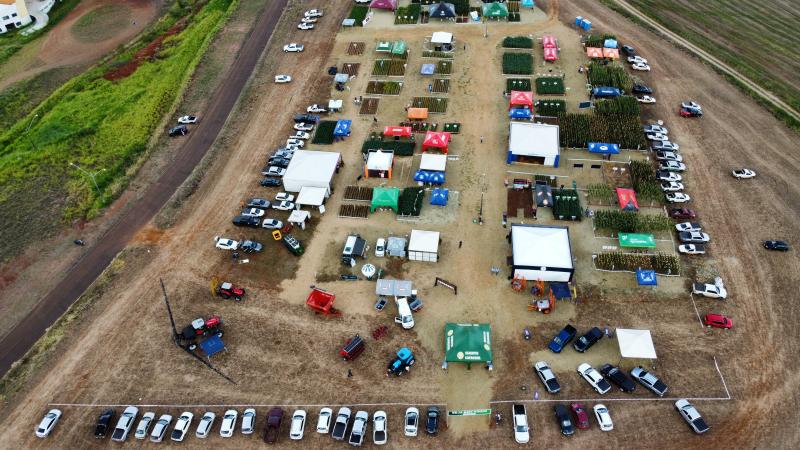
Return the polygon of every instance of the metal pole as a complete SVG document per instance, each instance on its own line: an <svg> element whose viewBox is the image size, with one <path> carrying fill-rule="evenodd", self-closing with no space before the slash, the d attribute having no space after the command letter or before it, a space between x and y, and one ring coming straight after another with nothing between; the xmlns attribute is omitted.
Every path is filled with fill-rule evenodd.
<svg viewBox="0 0 800 450"><path fill-rule="evenodd" d="M32 146L34 150L38 152L38 149L35 144L33 140L28 133L35 119L36 119L40 116L37 112L32 118L29 124L24 133L28 139Z"/></svg>
<svg viewBox="0 0 800 450"><path fill-rule="evenodd" d="M101 169L94 173L91 173L87 171L78 165L74 163L70 163L70 165L76 168L90 177L98 193L102 195L102 194L96 182L96 174L101 172L105 170L106 169Z"/></svg>

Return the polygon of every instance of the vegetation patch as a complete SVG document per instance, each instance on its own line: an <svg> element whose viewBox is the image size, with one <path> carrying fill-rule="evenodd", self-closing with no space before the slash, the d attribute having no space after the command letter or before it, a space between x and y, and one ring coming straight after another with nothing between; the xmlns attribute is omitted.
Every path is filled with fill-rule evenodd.
<svg viewBox="0 0 800 450"><path fill-rule="evenodd" d="M637 98L630 96L621 96L613 98L597 100L593 102L594 110L595 114L616 114L632 116L641 116L641 108Z"/></svg>
<svg viewBox="0 0 800 450"><path fill-rule="evenodd" d="M673 226L672 220L668 216L658 215L642 214L638 212L631 212L616 210L596 210L594 216L594 225L599 229L611 230L617 232L639 232L646 233L671 230Z"/></svg>
<svg viewBox="0 0 800 450"><path fill-rule="evenodd" d="M533 47L533 39L529 37L525 36L507 36L502 42L502 48L509 48L532 49Z"/></svg>
<svg viewBox="0 0 800 450"><path fill-rule="evenodd" d="M601 35L590 35L586 36L585 43L586 47L593 47L602 48L604 47L604 43L606 39L611 39L616 40L616 35L606 33Z"/></svg>
<svg viewBox="0 0 800 450"><path fill-rule="evenodd" d="M398 200L398 215L405 216L419 216L421 211L424 199L423 187L411 187L403 189Z"/></svg>
<svg viewBox="0 0 800 450"><path fill-rule="evenodd" d="M657 274L676 275L680 273L680 266L678 258L674 255L670 255L661 253L653 254L635 254L616 252L606 252L597 254L594 259L595 267L602 270L619 271L626 271L633 272L640 269L647 270L655 270Z"/></svg>
<svg viewBox="0 0 800 450"><path fill-rule="evenodd" d="M451 52L436 51L424 50L421 57L428 58L452 59L453 59L455 55Z"/></svg>
<svg viewBox="0 0 800 450"><path fill-rule="evenodd" d="M0 130L9 128L16 122L27 115L46 98L62 85L81 72L73 67L67 67L48 70L25 80L13 84L0 93Z"/></svg>
<svg viewBox="0 0 800 450"><path fill-rule="evenodd" d="M532 91L531 87L532 85L530 78L506 78L506 92L515 91L521 91L528 92Z"/></svg>
<svg viewBox="0 0 800 450"><path fill-rule="evenodd" d="M659 202L665 198L660 186L660 182L657 179L651 163L644 161L631 161L630 166L630 173L632 186L637 196L639 203L650 202L650 203Z"/></svg>
<svg viewBox="0 0 800 450"><path fill-rule="evenodd" d="M420 14L421 9L419 3L413 3L405 7L398 7L395 13L395 24L398 25L416 24L419 20Z"/></svg>
<svg viewBox="0 0 800 450"><path fill-rule="evenodd" d="M334 130L338 121L324 120L318 123L312 142L314 144L331 145L334 141Z"/></svg>
<svg viewBox="0 0 800 450"><path fill-rule="evenodd" d="M374 63L372 74L374 76L404 76L406 63L402 60L382 59L377 59Z"/></svg>
<svg viewBox="0 0 800 450"><path fill-rule="evenodd" d="M633 81L622 65L616 63L604 65L596 62L589 63L588 74L588 81L593 86L605 86L616 87L626 92L630 92L633 85Z"/></svg>
<svg viewBox="0 0 800 450"><path fill-rule="evenodd" d="M581 221L583 214L577 190L571 189L555 189L553 192L553 214L556 220L574 220Z"/></svg>
<svg viewBox="0 0 800 450"><path fill-rule="evenodd" d="M427 108L430 113L444 113L447 111L448 99L439 97L414 97L412 101L412 107L417 108Z"/></svg>
<svg viewBox="0 0 800 450"><path fill-rule="evenodd" d="M565 94L564 78L559 77L539 77L535 79L536 85L536 93L540 95L561 95Z"/></svg>
<svg viewBox="0 0 800 450"><path fill-rule="evenodd" d="M443 129L444 132L448 132L453 134L457 134L460 133L460 129L461 125L460 123L445 123Z"/></svg>
<svg viewBox="0 0 800 450"><path fill-rule="evenodd" d="M435 71L434 73L438 75L448 75L452 73L452 61L438 61L436 64Z"/></svg>
<svg viewBox="0 0 800 450"><path fill-rule="evenodd" d="M581 148L586 148L589 142L599 142L618 143L621 148L630 149L645 148L647 144L642 128L641 118L637 116L614 114L586 114L566 113L559 115L560 137L562 147Z"/></svg>
<svg viewBox="0 0 800 450"><path fill-rule="evenodd" d="M558 116L566 111L566 102L563 100L551 100L536 100L534 103L534 107L536 114L543 116Z"/></svg>
<svg viewBox="0 0 800 450"><path fill-rule="evenodd" d="M410 156L414 154L416 147L416 143L413 141L401 141L392 139L388 140L383 140L380 134L374 132L364 143L362 146L362 153L366 154L370 150L392 150L396 156Z"/></svg>
<svg viewBox="0 0 800 450"><path fill-rule="evenodd" d="M530 75L533 71L533 55L526 53L513 53L507 52L503 54L502 61L503 74L509 74Z"/></svg>
<svg viewBox="0 0 800 450"><path fill-rule="evenodd" d="M348 19L354 19L355 21L354 25L359 27L363 26L363 21L366 17L370 9L366 6L360 5L356 5L351 9Z"/></svg>
<svg viewBox="0 0 800 450"><path fill-rule="evenodd" d="M432 84L432 93L449 93L450 81L449 79L434 79L434 81Z"/></svg>
<svg viewBox="0 0 800 450"><path fill-rule="evenodd" d="M389 95L399 95L402 90L403 84L402 82L388 81L369 81L366 90L366 94Z"/></svg>
<svg viewBox="0 0 800 450"><path fill-rule="evenodd" d="M610 186L604 183L599 184L593 184L587 186L588 196L588 202L592 204L611 204L613 200L614 196L614 192Z"/></svg>

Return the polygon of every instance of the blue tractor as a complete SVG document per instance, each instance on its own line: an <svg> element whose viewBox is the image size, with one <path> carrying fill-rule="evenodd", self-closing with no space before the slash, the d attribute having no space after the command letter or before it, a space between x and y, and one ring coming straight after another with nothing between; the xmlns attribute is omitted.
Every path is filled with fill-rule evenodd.
<svg viewBox="0 0 800 450"><path fill-rule="evenodd" d="M415 361L413 354L409 348L404 347L397 351L396 357L387 365L387 377L392 375L399 376L410 370Z"/></svg>

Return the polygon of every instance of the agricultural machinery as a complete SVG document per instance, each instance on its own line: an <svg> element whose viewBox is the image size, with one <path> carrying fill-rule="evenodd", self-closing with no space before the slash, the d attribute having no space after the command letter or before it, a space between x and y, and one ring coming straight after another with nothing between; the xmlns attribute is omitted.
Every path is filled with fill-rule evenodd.
<svg viewBox="0 0 800 450"><path fill-rule="evenodd" d="M337 317L341 316L341 312L333 307L333 304L335 300L335 294L329 292L318 288L313 288L307 299L306 304L317 313L320 314Z"/></svg>
<svg viewBox="0 0 800 450"><path fill-rule="evenodd" d="M396 356L387 366L387 377L391 375L400 376L406 372L410 371L411 366L416 362L413 354L409 348L404 347L397 351Z"/></svg>
<svg viewBox="0 0 800 450"><path fill-rule="evenodd" d="M342 348L338 354L343 358L344 361L351 361L357 358L364 351L365 347L365 343L359 335L356 335L352 338L347 340Z"/></svg>
<svg viewBox="0 0 800 450"><path fill-rule="evenodd" d="M198 342L208 337L213 336L221 338L223 334L223 323L221 318L215 315L208 318L209 319L198 318L194 320L188 325L182 329L181 333L176 335L176 340L179 346L187 348L192 351L196 349Z"/></svg>
<svg viewBox="0 0 800 450"><path fill-rule="evenodd" d="M216 285L215 291L216 295L220 297L225 299L229 299L233 298L237 301L241 301L245 294L245 289L240 287L236 286L229 282L223 282Z"/></svg>

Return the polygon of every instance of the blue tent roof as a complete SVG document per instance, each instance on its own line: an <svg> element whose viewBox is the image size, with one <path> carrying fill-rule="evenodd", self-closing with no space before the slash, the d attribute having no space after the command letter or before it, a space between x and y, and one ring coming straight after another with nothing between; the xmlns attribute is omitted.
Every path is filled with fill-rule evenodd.
<svg viewBox="0 0 800 450"><path fill-rule="evenodd" d="M620 152L618 144L600 143L592 142L588 144L588 150L590 153L609 154L619 154Z"/></svg>
<svg viewBox="0 0 800 450"><path fill-rule="evenodd" d="M433 75L435 71L435 64L422 64L420 73L423 75Z"/></svg>
<svg viewBox="0 0 800 450"><path fill-rule="evenodd" d="M351 120L338 120L335 128L333 132L334 136L349 136L350 134Z"/></svg>
<svg viewBox="0 0 800 450"><path fill-rule="evenodd" d="M445 188L437 188L432 190L430 201L430 205L441 206L446 206L448 202L449 198L449 189Z"/></svg>
<svg viewBox="0 0 800 450"><path fill-rule="evenodd" d="M551 283L550 287L555 298L559 299L570 298L572 297L570 289L568 283Z"/></svg>
<svg viewBox="0 0 800 450"><path fill-rule="evenodd" d="M657 285L657 281L656 274L654 270L637 270L636 273L638 284L644 286L652 285L653 286Z"/></svg>
<svg viewBox="0 0 800 450"><path fill-rule="evenodd" d="M617 48L618 45L616 40L614 39L606 39L604 42L604 48Z"/></svg>
<svg viewBox="0 0 800 450"><path fill-rule="evenodd" d="M219 336L214 335L200 342L200 347L205 354L210 357L226 348L222 340Z"/></svg>
<svg viewBox="0 0 800 450"><path fill-rule="evenodd" d="M526 7L532 8L536 5L535 4L534 0L522 0L521 5L521 6Z"/></svg>
<svg viewBox="0 0 800 450"><path fill-rule="evenodd" d="M443 184L445 181L445 173L438 171L418 170L413 177L414 181L425 183L438 184Z"/></svg>
<svg viewBox="0 0 800 450"><path fill-rule="evenodd" d="M509 119L531 119L531 113L530 109L524 108L515 108L509 110Z"/></svg>

